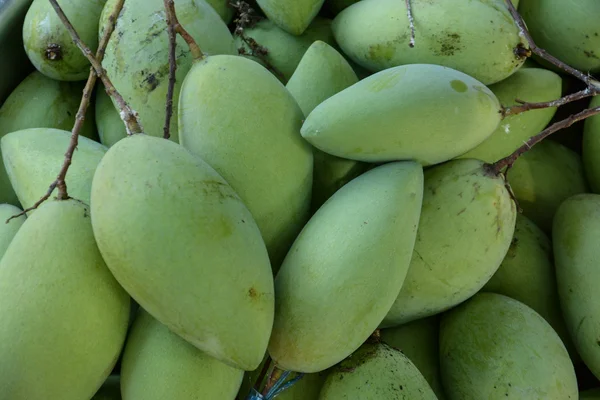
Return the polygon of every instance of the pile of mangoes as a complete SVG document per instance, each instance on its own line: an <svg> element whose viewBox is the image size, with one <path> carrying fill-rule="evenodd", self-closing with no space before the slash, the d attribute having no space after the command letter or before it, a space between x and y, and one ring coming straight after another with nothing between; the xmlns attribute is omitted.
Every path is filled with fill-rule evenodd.
<svg viewBox="0 0 600 400"><path fill-rule="evenodd" d="M543 129L589 107L600 107L600 97L588 96L569 104L510 114L505 110L522 102L551 102L587 86L529 50L530 44L509 11L516 6L538 46L591 77L600 72L600 2L594 0L428 0L259 0L250 4L227 0L174 0L176 15L204 54L194 54L180 34L176 40L176 68L170 138L163 138L170 69L166 3L161 0L125 0L101 63L114 87L137 114L142 133L127 132L123 111L98 79L66 178L68 200L51 197L37 206L63 165L90 66L48 0L33 0L22 26L24 48L34 68L0 106L0 400L253 400L434 399L600 400L600 115L580 122L536 144L505 171L499 163ZM95 54L119 0L57 1L82 40Z"/></svg>

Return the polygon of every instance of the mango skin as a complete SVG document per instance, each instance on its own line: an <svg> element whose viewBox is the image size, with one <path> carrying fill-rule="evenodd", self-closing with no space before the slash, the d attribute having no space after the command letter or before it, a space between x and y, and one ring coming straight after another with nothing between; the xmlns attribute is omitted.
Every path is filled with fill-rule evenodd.
<svg viewBox="0 0 600 400"><path fill-rule="evenodd" d="M318 400L332 400L355 399L359 393L361 400L400 399L429 400L437 400L436 396L423 376L415 366L401 351L394 349L383 343L366 343L350 357L342 362L332 370L327 378Z"/></svg>
<svg viewBox="0 0 600 400"><path fill-rule="evenodd" d="M114 31L108 44L105 57L102 64L115 87L132 108L139 113L139 119L145 134L162 138L165 120L165 105L168 83L169 64L167 27L163 0L128 0L128 4L120 14ZM236 54L233 38L226 25L214 9L203 0L177 0L176 5L177 16L182 25L196 41L203 52L210 55L223 54ZM185 41L177 34L177 58L176 83L174 89L173 115L176 115L181 84L192 65L193 60ZM108 0L101 15L101 23L98 35L103 36L105 23L113 10L116 0ZM178 144L177 118L171 118L170 139Z"/></svg>
<svg viewBox="0 0 600 400"><path fill-rule="evenodd" d="M563 145L551 140L545 140L538 144L521 156L517 160L507 174L508 181L525 215L544 231L550 234L552 227L552 221L557 208L565 200L569 197L581 193L585 193L589 191L584 171L581 157L576 153Z"/></svg>
<svg viewBox="0 0 600 400"><path fill-rule="evenodd" d="M592 194L579 194L566 199L559 207L556 213L553 225L553 251L555 259L558 290L561 305L566 324L572 339L584 363L596 377L600 377L600 353L598 343L598 337L600 330L600 304L596 282L600 276L597 266L597 262L599 254L597 242L600 232L598 226L600 219L600 195Z"/></svg>
<svg viewBox="0 0 600 400"><path fill-rule="evenodd" d="M532 36L537 45L567 64L582 71L591 73L600 72L600 31L597 24L597 17L600 13L600 3L594 0L523 0L519 6L519 12L523 17Z"/></svg>
<svg viewBox="0 0 600 400"><path fill-rule="evenodd" d="M409 159L415 159L425 166L444 162L468 151L490 136L500 123L500 105L497 98L487 87L464 73L443 66L424 64L414 64L390 68L370 76L325 100L310 113L302 126L301 134L309 143L323 151L339 157L370 162L380 162Z"/></svg>
<svg viewBox="0 0 600 400"><path fill-rule="evenodd" d="M0 359L0 399L6 400L53 399L76 400L92 398L109 375L115 364L125 341L130 308L129 297L116 281L106 266L97 248L91 226L89 207L78 201L71 199L64 201L48 200L25 221L0 262Z"/></svg>
<svg viewBox="0 0 600 400"><path fill-rule="evenodd" d="M555 115L557 107L532 110L520 114L509 116L503 119L495 131L483 143L457 158L476 158L491 163L499 160L509 155L530 138L543 130L549 123ZM496 95L503 107L509 107L517 104L516 99L533 103L553 101L560 98L562 94L562 79L557 73L541 68L522 68L506 79L488 87Z"/></svg>
<svg viewBox="0 0 600 400"><path fill-rule="evenodd" d="M600 116L594 116L584 120L584 125L582 145L582 160L583 162L585 175L590 186L594 193L600 193L600 158L598 158L598 154L600 154ZM600 107L600 95L592 98L588 108Z"/></svg>
<svg viewBox="0 0 600 400"><path fill-rule="evenodd" d="M22 34L25 50L29 59L36 69L50 78L63 81L77 81L84 80L88 77L90 69L90 63L73 41L49 1L43 0L34 0L31 4L26 15L22 29ZM82 40L95 55L99 41L97 34L100 15L106 0L89 0L85 1L73 0L59 0L58 3ZM57 45L59 48L56 60L49 57L48 50Z"/></svg>
<svg viewBox="0 0 600 400"><path fill-rule="evenodd" d="M505 296L491 293L480 293L442 316L440 328L440 359L443 382L449 400L517 399L577 400L578 396L577 379L567 351L559 337L543 317L524 304Z"/></svg>
<svg viewBox="0 0 600 400"><path fill-rule="evenodd" d="M266 16L279 27L287 32L297 36L302 34L319 12L325 0L257 0L257 3Z"/></svg>
<svg viewBox="0 0 600 400"><path fill-rule="evenodd" d="M479 159L454 160L426 170L423 206L411 264L400 293L381 325L382 328L397 326L418 319L434 315L453 307L469 298L479 291L498 269L510 246L516 224L516 207L507 190L502 177L493 175Z"/></svg>
<svg viewBox="0 0 600 400"><path fill-rule="evenodd" d="M415 23L415 47L409 47L410 29L405 2L394 0L362 0L341 11L333 20L332 29L337 42L346 55L358 64L374 72L406 64L436 64L456 69L488 85L498 82L510 76L521 66L525 59L516 56L513 49L526 45L503 0L460 0L442 3L425 0L412 0L411 4Z"/></svg>
<svg viewBox="0 0 600 400"><path fill-rule="evenodd" d="M91 200L93 229L102 256L118 281L140 306L175 333L209 355L239 369L252 370L259 365L266 350L273 322L274 308L273 278L266 249L259 230L250 213L239 197L221 176L205 162L174 142L143 134L137 134L121 140L110 148L99 164L92 183Z"/></svg>
<svg viewBox="0 0 600 400"><path fill-rule="evenodd" d="M358 349L377 327L397 296L406 275L412 251L421 209L423 182L423 173L420 165L411 161L384 164L358 177L336 192L313 216L305 226L290 250L275 280L276 306L275 322L268 349L273 360L281 369L307 373L319 372L331 367Z"/></svg>
<svg viewBox="0 0 600 400"><path fill-rule="evenodd" d="M99 86L97 89L95 99L95 107L96 123L100 142L107 147L110 147L119 140L127 136L127 132L124 123L120 117L119 111L115 107L110 97L105 91L103 86Z"/></svg>
<svg viewBox="0 0 600 400"><path fill-rule="evenodd" d="M145 311L141 309L130 331L124 351L121 372L121 380L122 394L125 399L138 399L151 400L166 399L181 400L201 397L208 399L233 399L238 391L244 372L222 363L199 350L171 331Z"/></svg>
<svg viewBox="0 0 600 400"><path fill-rule="evenodd" d="M10 181L24 209L33 206L47 191L49 186L56 178L64 161L64 155L71 139L71 132L58 129L44 128L31 128L10 133L1 139L2 158ZM66 175L66 181L68 192L70 196L89 205L92 180L96 167L106 152L106 147L85 137L80 137L77 148L72 157L72 163Z"/></svg>
<svg viewBox="0 0 600 400"><path fill-rule="evenodd" d="M24 222L25 222L26 216L22 215L17 218L11 219L9 223L5 222L10 218L21 213L22 209L10 204L0 204L0 259L1 259L18 231Z"/></svg>
<svg viewBox="0 0 600 400"><path fill-rule="evenodd" d="M232 21L234 14L234 8L229 5L231 1L227 0L205 0L219 15L226 24L228 24Z"/></svg>
<svg viewBox="0 0 600 400"><path fill-rule="evenodd" d="M560 306L552 250L552 244L549 237L529 219L521 214L517 214L514 236L509 249L499 268L489 281L484 286L480 291L501 294L517 300L530 307L544 318L554 329L558 333L574 361L579 361L579 357L572 343L563 318Z"/></svg>
<svg viewBox="0 0 600 400"><path fill-rule="evenodd" d="M445 399L444 390L442 386L439 364L439 319L437 315L432 317L424 318L394 328L384 329L380 331L381 337L381 341L392 347L401 351L418 369L435 393L439 400Z"/></svg>

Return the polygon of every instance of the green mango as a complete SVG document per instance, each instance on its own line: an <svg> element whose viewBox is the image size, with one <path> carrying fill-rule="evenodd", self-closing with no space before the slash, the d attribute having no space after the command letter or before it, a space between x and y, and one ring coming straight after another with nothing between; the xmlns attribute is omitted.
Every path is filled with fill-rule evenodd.
<svg viewBox="0 0 600 400"><path fill-rule="evenodd" d="M449 67L460 71L487 85L502 81L517 71L526 58L516 56L515 49L526 45L526 41L520 33L503 0L460 0L442 2L427 0L411 0L415 29L415 46L409 47L411 32L405 0L362 0L340 12L333 20L332 29L336 40L343 52L358 64L374 72L406 64L434 64Z"/></svg>
<svg viewBox="0 0 600 400"><path fill-rule="evenodd" d="M310 219L292 246L275 280L276 308L274 326L269 345L269 353L279 368L306 373L320 372L341 361L357 349L375 330L396 298L405 278L412 252L421 209L423 186L423 168L412 160L382 165L356 178L335 193Z"/></svg>
<svg viewBox="0 0 600 400"><path fill-rule="evenodd" d="M32 207L47 191L49 186L56 178L64 162L65 154L71 139L71 132L59 129L45 128L31 128L10 133L2 138L0 142L4 164L11 183L24 209ZM107 148L99 143L84 137L79 137L78 146L72 157L72 163L66 175L66 182L69 195L89 205L92 180L96 167L106 152Z"/></svg>
<svg viewBox="0 0 600 400"><path fill-rule="evenodd" d="M244 57L224 55L210 57L193 66L182 85L178 112L180 141L182 146L203 159L225 179L242 199L252 214L259 227L268 250L273 268L277 270L295 238L309 218L313 167L313 155L310 147L299 135L303 114L292 96L278 80L261 65Z"/></svg>
<svg viewBox="0 0 600 400"><path fill-rule="evenodd" d="M73 198L65 201L47 200L22 225L0 262L0 360L0 399L7 400L56 399L67 400L91 399L109 375L119 356L125 340L131 300L108 270L97 248L92 230L89 207Z"/></svg>
<svg viewBox="0 0 600 400"><path fill-rule="evenodd" d="M526 23L529 31L537 45L560 60L573 67L586 72L600 72L600 31L598 27L597 18L600 13L600 2L592 0L523 0L519 7L519 11Z"/></svg>
<svg viewBox="0 0 600 400"><path fill-rule="evenodd" d="M110 375L98 391L91 400L122 400L121 392L120 387L120 375Z"/></svg>
<svg viewBox="0 0 600 400"><path fill-rule="evenodd" d="M594 194L578 194L567 199L558 207L553 224L553 249L560 302L567 327L574 343L583 361L596 377L600 377L600 348L599 344L600 318L600 300L596 283L600 277L597 260L600 254L597 243L600 232L600 195Z"/></svg>
<svg viewBox="0 0 600 400"><path fill-rule="evenodd" d="M230 6L231 0L205 0L219 15L224 22L228 24L232 21L234 14L234 8Z"/></svg>
<svg viewBox="0 0 600 400"><path fill-rule="evenodd" d="M115 30L107 46L106 53L102 64L115 87L131 107L138 112L140 122L146 134L162 138L165 119L165 106L169 77L169 45L163 0L129 0L117 20ZM236 54L233 38L226 25L214 9L203 0L175 0L177 16L181 24L196 41L204 53L211 54ZM176 116L181 85L193 62L193 58L185 41L177 34L177 59L176 79L173 98L173 112ZM101 16L100 37L117 0L108 0ZM170 139L177 143L178 139L177 118L172 118L170 126Z"/></svg>
<svg viewBox="0 0 600 400"><path fill-rule="evenodd" d="M426 170L422 211L413 255L407 276L398 297L381 324L383 328L396 326L445 311L468 299L480 290L498 269L510 246L516 224L516 207L506 187L502 176L496 176L481 160L464 159L452 161Z"/></svg>
<svg viewBox="0 0 600 400"><path fill-rule="evenodd" d="M530 307L542 316L554 329L558 333L568 350L573 360L578 360L578 355L572 343L564 321L560 307L552 251L552 244L548 236L530 220L522 214L517 214L514 236L509 249L499 268L489 281L484 286L481 291L501 294L517 300Z"/></svg>
<svg viewBox="0 0 600 400"><path fill-rule="evenodd" d="M266 248L254 219L237 194L219 174L205 162L174 142L143 134L136 134L121 140L110 148L100 162L93 178L91 194L92 224L98 245L104 259L116 278L140 306L175 333L209 355L238 369L253 370L258 367L266 351L274 316L274 297L273 278Z"/></svg>
<svg viewBox="0 0 600 400"><path fill-rule="evenodd" d="M110 147L119 140L127 136L126 126L120 116L119 111L115 107L110 97L105 91L103 86L99 86L97 89L95 99L95 109L96 121L100 142L107 147Z"/></svg>
<svg viewBox="0 0 600 400"><path fill-rule="evenodd" d="M392 347L401 351L418 369L435 393L438 399L445 399L444 390L442 386L439 364L439 345L438 341L439 333L439 318L435 316L417 320L395 328L382 329L380 332L381 337L381 341Z"/></svg>
<svg viewBox="0 0 600 400"><path fill-rule="evenodd" d="M142 400L165 399L180 400L197 398L214 399L233 399L239 389L244 372L220 362L199 350L171 331L141 308L128 336L124 352L121 370L121 380L122 394L125 399L138 399Z"/></svg>
<svg viewBox="0 0 600 400"><path fill-rule="evenodd" d="M22 215L7 222L6 221L10 218L21 213L23 210L11 204L0 204L0 259L2 258L14 237L26 219L26 215Z"/></svg>
<svg viewBox="0 0 600 400"><path fill-rule="evenodd" d="M67 81L78 81L85 80L89 75L91 65L87 59L71 38L71 36L59 18L51 3L47 0L33 0L27 12L22 28L22 36L25 50L29 59L36 69L48 77L56 80ZM57 2L73 26L83 43L95 54L99 41L97 34L99 26L100 15L107 0L58 0Z"/></svg>
<svg viewBox="0 0 600 400"><path fill-rule="evenodd" d="M464 73L443 66L424 64L413 64L390 68L370 76L343 90L319 104L307 117L301 129L301 134L309 143L323 151L339 157L362 161L375 162L414 159L425 165L441 163L462 154L476 146L491 135L501 121L500 106L497 98L487 87Z"/></svg>
<svg viewBox="0 0 600 400"><path fill-rule="evenodd" d="M590 186L594 193L600 193L600 159L597 154L600 154L600 116L594 116L584 120L584 125L582 145L582 159L584 167L585 175ZM593 108L600 107L600 96L595 96L591 101L588 108Z"/></svg>
<svg viewBox="0 0 600 400"><path fill-rule="evenodd" d="M588 186L586 181L581 158L577 153L554 141L546 140L537 144L527 152L519 157L507 174L508 181L520 206L523 210L523 214L531 220L539 227L547 233L551 233L552 221L557 208L564 200L573 195L588 192Z"/></svg>
<svg viewBox="0 0 600 400"><path fill-rule="evenodd" d="M383 343L365 343L351 356L332 369L326 380L318 400L334 400L359 398L363 400L402 399L421 400L438 400L430 386L414 364L401 352Z"/></svg>
<svg viewBox="0 0 600 400"><path fill-rule="evenodd" d="M440 356L441 370L444 387L450 400L466 400L535 399L556 400L577 399L578 395L577 381L574 368L567 351L559 337L546 320L529 307L518 301L502 295L491 293L480 293L442 316L440 328Z"/></svg>
<svg viewBox="0 0 600 400"><path fill-rule="evenodd" d="M23 80L11 93L0 108L0 138L11 132L29 128L39 128L43 127L60 129L69 131L73 128L84 86L82 82L63 82L49 78L38 71L34 71ZM15 205L19 205L17 197L10 183L4 167L0 162L0 201ZM96 135L94 123L94 109L89 107L80 134L91 139L95 139Z"/></svg>
<svg viewBox="0 0 600 400"><path fill-rule="evenodd" d="M258 5L268 18L281 29L293 35L299 36L304 33L310 24L319 12L325 0L257 0Z"/></svg>
<svg viewBox="0 0 600 400"><path fill-rule="evenodd" d="M526 111L520 114L509 116L503 119L495 131L481 144L459 157L460 158L476 158L491 163L509 155L524 144L524 142L544 129L555 115L557 107ZM522 68L506 79L489 87L505 108L517 104L516 99L533 103L538 102L546 102L559 99L562 94L562 79L557 73L541 68Z"/></svg>
<svg viewBox="0 0 600 400"><path fill-rule="evenodd" d="M264 58L274 69L270 71L281 81L285 84L290 79L301 60L304 54L314 41L319 40L334 46L335 42L331 28L331 20L317 16L302 35L296 36L285 31L268 19L261 20L252 27L244 28L244 35L266 49L267 53ZM245 56L266 66L264 62L257 57L253 56L250 46L237 34L234 40L239 53Z"/></svg>
<svg viewBox="0 0 600 400"><path fill-rule="evenodd" d="M594 389L590 389L580 392L579 396L579 400L600 400L600 388L596 388Z"/></svg>

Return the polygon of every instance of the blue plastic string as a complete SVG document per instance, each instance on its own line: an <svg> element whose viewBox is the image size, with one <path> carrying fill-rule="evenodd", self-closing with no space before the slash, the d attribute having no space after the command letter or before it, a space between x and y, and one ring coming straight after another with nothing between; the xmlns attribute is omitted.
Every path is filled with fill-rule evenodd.
<svg viewBox="0 0 600 400"><path fill-rule="evenodd" d="M268 392L265 396L264 396L253 388L250 393L246 400L271 400L275 398L280 394L291 387L299 381L305 374L300 373L294 378L287 382L285 382L291 372L292 371L285 371L282 375Z"/></svg>

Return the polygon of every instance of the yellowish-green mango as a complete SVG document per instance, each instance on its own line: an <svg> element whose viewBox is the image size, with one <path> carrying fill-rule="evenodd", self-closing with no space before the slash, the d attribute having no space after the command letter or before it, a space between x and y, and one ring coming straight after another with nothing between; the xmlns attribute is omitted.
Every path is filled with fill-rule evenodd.
<svg viewBox="0 0 600 400"><path fill-rule="evenodd" d="M228 24L232 21L234 14L234 8L230 5L231 1L229 0L205 0L219 15L226 24Z"/></svg>
<svg viewBox="0 0 600 400"><path fill-rule="evenodd" d="M595 0L523 0L519 7L519 12L523 17L536 44L567 64L585 72L600 72L600 31L598 27L597 18L600 13L600 3Z"/></svg>
<svg viewBox="0 0 600 400"><path fill-rule="evenodd" d="M267 53L264 57L274 70L270 71L284 83L288 81L294 72L301 60L304 54L314 41L319 40L327 43L331 45L335 45L335 41L331 28L332 21L328 19L320 17L316 17L302 35L297 36L289 33L280 28L274 23L267 19L261 20L252 27L244 29L244 35L248 38L255 40L258 44L266 49ZM256 57L251 56L251 50L247 43L246 44L239 35L235 37L235 42L239 52L245 57L248 57L268 67L263 61Z"/></svg>
<svg viewBox="0 0 600 400"><path fill-rule="evenodd" d="M476 158L491 163L509 155L531 137L540 132L545 128L555 115L557 107L526 111L520 114L509 116L503 119L491 136L478 146L464 154L459 158ZM562 94L562 78L557 74L544 68L522 68L506 79L489 87L499 100L502 106L509 107L517 104L516 99L532 103L553 101L560 98Z"/></svg>
<svg viewBox="0 0 600 400"><path fill-rule="evenodd" d="M94 234L103 257L116 278L140 306L175 333L209 355L239 369L252 370L258 367L266 351L274 316L274 291L273 278L266 247L252 215L234 190L211 166L181 146L171 141L143 134L137 134L121 140L111 147L98 165L92 184L91 203Z"/></svg>
<svg viewBox="0 0 600 400"><path fill-rule="evenodd" d="M48 128L31 128L10 133L1 139L2 158L10 181L21 204L24 209L32 207L47 191L49 186L56 178L63 164L65 152L69 145L71 138L71 132L63 130ZM96 167L108 149L102 144L80 136L77 149L73 154L72 161L66 176L66 182L70 196L89 205L92 180Z"/></svg>
<svg viewBox="0 0 600 400"><path fill-rule="evenodd" d="M105 91L103 86L98 86L95 98L95 107L96 123L100 142L107 147L110 147L119 140L127 136L126 128L123 121L120 116L119 111L115 107L110 97Z"/></svg>
<svg viewBox="0 0 600 400"><path fill-rule="evenodd" d="M331 367L351 354L371 335L386 314L402 286L410 262L421 209L423 189L423 170L417 162L403 161L379 166L354 179L334 194L310 219L292 246L275 280L276 306L275 321L269 347L270 356L280 368L305 373L319 372Z"/></svg>
<svg viewBox="0 0 600 400"><path fill-rule="evenodd" d="M279 27L290 34L298 36L305 32L307 28L319 12L323 4L324 0L257 0L257 4L269 19Z"/></svg>
<svg viewBox="0 0 600 400"><path fill-rule="evenodd" d="M381 341L392 347L401 351L417 367L419 371L427 381L439 400L446 399L442 385L439 364L439 318L434 316L413 321L395 328L383 329L380 331L381 337Z"/></svg>
<svg viewBox="0 0 600 400"><path fill-rule="evenodd" d="M558 334L569 351L573 360L578 360L578 355L574 348L565 324L560 307L552 251L552 244L548 236L528 218L521 214L517 214L514 236L509 249L499 268L494 275L483 287L481 291L501 294L517 300L530 307L546 319Z"/></svg>
<svg viewBox="0 0 600 400"><path fill-rule="evenodd" d="M600 388L596 388L594 389L590 389L580 392L579 396L579 400L600 400Z"/></svg>
<svg viewBox="0 0 600 400"><path fill-rule="evenodd" d="M563 145L551 140L546 140L536 145L517 160L507 174L509 183L524 214L545 232L551 233L552 221L557 208L564 200L573 195L588 192L588 185L586 181L581 158L578 154Z"/></svg>
<svg viewBox="0 0 600 400"><path fill-rule="evenodd" d="M129 334L124 350L121 371L121 382L122 394L125 399L137 400L160 400L169 399L174 400L197 399L234 399L240 386L244 372L221 362L201 351L171 331L141 308Z"/></svg>
<svg viewBox="0 0 600 400"><path fill-rule="evenodd" d="M124 344L129 316L130 298L110 273L99 252L93 234L88 206L74 199L62 201L49 200L27 219L15 236L0 263L0 360L0 399L7 400L56 399L67 400L91 399L112 371Z"/></svg>
<svg viewBox="0 0 600 400"><path fill-rule="evenodd" d="M525 61L525 57L516 56L515 50L526 43L510 14L504 0L460 0L442 2L427 0L411 0L415 29L415 46L410 46L411 31L405 2L396 0L362 0L341 11L333 20L332 29L336 40L343 52L358 64L372 71L379 71L404 64L436 64L459 70L488 85L498 82L512 75Z"/></svg>
<svg viewBox="0 0 600 400"><path fill-rule="evenodd" d="M552 232L553 236L553 249L560 302L567 327L574 343L582 359L590 370L596 377L600 377L600 296L598 292L597 284L600 274L598 267L598 260L600 256L598 241L600 234L600 195L594 194L579 194L566 199L559 207L555 215Z"/></svg>
<svg viewBox="0 0 600 400"><path fill-rule="evenodd" d="M102 64L115 87L131 107L138 112L140 122L146 134L162 138L165 120L165 104L168 85L169 63L169 46L164 5L163 0L128 0L117 21L115 29L108 44ZM236 54L233 38L226 24L212 7L203 0L176 0L175 4L178 20L198 44L202 51L208 54ZM193 62L193 58L185 41L177 34L177 59L176 82L174 89L173 111L176 116L181 85ZM117 0L108 0L101 15L100 36ZM177 118L171 118L170 139L178 143Z"/></svg>
<svg viewBox="0 0 600 400"><path fill-rule="evenodd" d="M26 216L22 215L7 222L8 219L21 213L23 210L11 204L0 204L0 259L1 259L18 231L24 222L25 222Z"/></svg>
<svg viewBox="0 0 600 400"><path fill-rule="evenodd" d="M120 375L110 375L98 391L91 400L122 400L121 392L120 387Z"/></svg>
<svg viewBox="0 0 600 400"><path fill-rule="evenodd" d="M479 291L498 269L510 246L516 224L516 207L505 185L504 179L489 170L489 166L476 159L464 159L452 161L426 170L423 206L413 255L407 276L398 297L380 327L391 327L440 313L453 307L469 298Z"/></svg>
<svg viewBox="0 0 600 400"><path fill-rule="evenodd" d="M440 331L440 360L443 383L449 400L490 400L511 399L578 400L578 387L574 368L564 344L546 320L529 307L509 297L493 293L480 293L442 316Z"/></svg>
<svg viewBox="0 0 600 400"><path fill-rule="evenodd" d="M499 101L487 87L470 76L451 68L428 64L414 64L390 68L370 76L330 97L315 108L306 119L301 130L302 136L310 143L324 152L343 158L372 162L414 159L425 165L441 163L462 154L476 146L491 135L500 123L501 118Z"/></svg>
<svg viewBox="0 0 600 400"><path fill-rule="evenodd" d="M582 148L582 158L584 167L585 175L590 186L594 193L600 193L600 157L597 156L600 154L600 116L594 116L585 120L584 125ZM600 107L600 96L596 96L590 101L589 108Z"/></svg>
<svg viewBox="0 0 600 400"><path fill-rule="evenodd" d="M313 155L310 147L299 135L303 114L293 97L281 82L262 66L252 60L240 56L216 55L194 64L182 85L178 111L180 141L182 146L203 159L225 179L241 198L252 214L259 227L268 250L273 269L277 270L295 238L309 218L313 168Z"/></svg>
<svg viewBox="0 0 600 400"><path fill-rule="evenodd" d="M319 397L319 400L359 399L364 400L401 399L422 400L437 400L436 396L426 380L409 358L401 352L383 343L365 343L351 356L332 369L326 380Z"/></svg>
<svg viewBox="0 0 600 400"><path fill-rule="evenodd" d="M52 79L66 81L77 81L84 80L88 77L90 69L90 63L73 41L70 34L61 21L50 2L46 0L33 0L26 15L22 28L22 34L25 50L29 59L38 71ZM100 15L107 0L58 0L57 2L75 29L81 39L94 54L97 49L99 40L97 35Z"/></svg>

